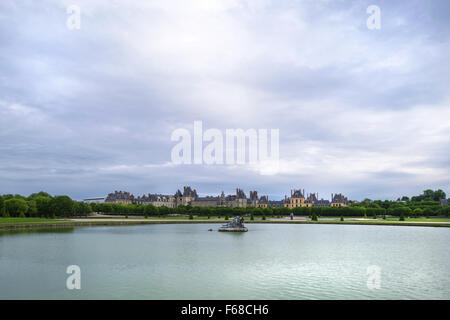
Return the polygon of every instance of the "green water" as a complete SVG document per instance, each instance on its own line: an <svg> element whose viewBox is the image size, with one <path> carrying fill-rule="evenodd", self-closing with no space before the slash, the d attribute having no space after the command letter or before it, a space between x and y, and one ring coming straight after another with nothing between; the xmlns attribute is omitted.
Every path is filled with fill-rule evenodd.
<svg viewBox="0 0 450 320"><path fill-rule="evenodd" d="M249 233L219 233L217 224L168 224L155 225L100 227L82 227L59 231L0 233L0 299L374 299L450 299L450 253L448 247L450 243L450 228L346 225L248 224ZM66 267L77 264L81 269L81 290L66 289ZM380 267L380 289L369 289L367 268L373 265Z"/></svg>

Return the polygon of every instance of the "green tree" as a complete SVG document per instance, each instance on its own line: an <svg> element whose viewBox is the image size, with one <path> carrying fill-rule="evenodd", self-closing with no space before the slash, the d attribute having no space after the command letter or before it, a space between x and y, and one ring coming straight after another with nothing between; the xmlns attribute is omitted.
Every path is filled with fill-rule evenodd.
<svg viewBox="0 0 450 320"><path fill-rule="evenodd" d="M318 218L316 213L314 211L311 216L311 220L314 221L318 221Z"/></svg>
<svg viewBox="0 0 450 320"><path fill-rule="evenodd" d="M445 199L446 197L446 195L444 191L440 189L439 189L435 191L433 195L433 200L436 201L440 201L441 199Z"/></svg>
<svg viewBox="0 0 450 320"><path fill-rule="evenodd" d="M438 201L446 198L446 195L444 191L440 189L434 191L430 189L428 189L423 191L423 194L422 194L418 196L414 196L410 199L415 202L430 201Z"/></svg>
<svg viewBox="0 0 450 320"><path fill-rule="evenodd" d="M182 205L181 205L179 206L175 209L175 210L177 214L179 214L183 215L187 213L187 211L188 211L186 206Z"/></svg>
<svg viewBox="0 0 450 320"><path fill-rule="evenodd" d="M167 216L169 214L170 210L169 208L165 206L162 206L158 208L158 215L161 216Z"/></svg>
<svg viewBox="0 0 450 320"><path fill-rule="evenodd" d="M14 197L14 195L10 194L6 194L2 196L4 201L11 199L15 198Z"/></svg>
<svg viewBox="0 0 450 320"><path fill-rule="evenodd" d="M52 197L50 204L50 212L53 218L54 217L70 217L72 213L73 202L71 198L67 196L57 196L53 198Z"/></svg>
<svg viewBox="0 0 450 320"><path fill-rule="evenodd" d="M434 214L434 212L430 207L426 207L423 211L423 215L427 218L428 218Z"/></svg>
<svg viewBox="0 0 450 320"><path fill-rule="evenodd" d="M51 199L50 197L46 197L41 196L34 198L35 203L36 201L37 215L40 217L50 217L51 213L50 212L50 207Z"/></svg>
<svg viewBox="0 0 450 320"><path fill-rule="evenodd" d="M263 208L262 210L264 215L268 216L273 215L273 213L272 209L267 207L268 208Z"/></svg>
<svg viewBox="0 0 450 320"><path fill-rule="evenodd" d="M72 208L72 215L75 216L87 216L92 213L92 209L90 205L88 203L82 202L74 202Z"/></svg>
<svg viewBox="0 0 450 320"><path fill-rule="evenodd" d="M414 208L413 214L415 218L420 217L423 215L423 210L420 208L416 208L415 210Z"/></svg>
<svg viewBox="0 0 450 320"><path fill-rule="evenodd" d="M448 217L450 214L450 205L448 205L444 207L442 211L442 214Z"/></svg>
<svg viewBox="0 0 450 320"><path fill-rule="evenodd" d="M204 210L204 214L206 214L208 220L209 219L210 219L212 211L210 207L205 207Z"/></svg>
<svg viewBox="0 0 450 320"><path fill-rule="evenodd" d="M151 204L147 204L144 209L144 213L145 217L152 216L157 216L159 212L158 208Z"/></svg>
<svg viewBox="0 0 450 320"><path fill-rule="evenodd" d="M33 193L27 198L32 199L39 197L45 197L52 198L52 197L49 193L42 191L41 191L37 193Z"/></svg>
<svg viewBox="0 0 450 320"><path fill-rule="evenodd" d="M2 213L4 206L4 201L3 196L0 195L0 213Z"/></svg>
<svg viewBox="0 0 450 320"><path fill-rule="evenodd" d="M92 202L89 204L92 210L92 212L98 212L98 204L94 202Z"/></svg>
<svg viewBox="0 0 450 320"><path fill-rule="evenodd" d="M262 216L263 214L263 210L260 208L254 208L252 212L253 213L258 216Z"/></svg>
<svg viewBox="0 0 450 320"><path fill-rule="evenodd" d="M285 216L289 216L291 214L292 210L290 208L286 207L281 207L279 211L279 215Z"/></svg>
<svg viewBox="0 0 450 320"><path fill-rule="evenodd" d="M29 208L27 203L24 199L13 198L8 200L4 201L4 209L7 215L11 217L15 217L24 216L28 209Z"/></svg>
<svg viewBox="0 0 450 320"><path fill-rule="evenodd" d="M35 200L33 199L29 200L27 200L28 208L26 215L29 217L33 217L37 216L37 205Z"/></svg>

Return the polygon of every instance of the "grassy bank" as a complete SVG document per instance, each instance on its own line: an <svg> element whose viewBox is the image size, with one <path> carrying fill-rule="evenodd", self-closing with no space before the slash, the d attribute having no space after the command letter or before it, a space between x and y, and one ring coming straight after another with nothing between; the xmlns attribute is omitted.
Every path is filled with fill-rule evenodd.
<svg viewBox="0 0 450 320"><path fill-rule="evenodd" d="M0 218L0 229L6 230L11 229L38 228L49 228L53 227L58 228L66 227L83 226L129 225L152 224L192 223L225 223L231 221L226 219L215 217L206 218L208 217L197 216L192 219L182 216L176 217L165 217L161 218L155 217L148 218L138 217L123 218L117 217L102 217L96 218L92 217L76 219L58 219L36 218ZM325 217L316 221L306 220L305 216L303 220L292 220L285 218L268 218L262 221L261 217L255 217L255 220L251 220L246 216L245 223L300 224L335 224L358 225L378 225L401 226L416 226L439 227L450 227L450 218L408 218L403 221L398 221L398 218L374 219L347 218L343 221L335 217Z"/></svg>

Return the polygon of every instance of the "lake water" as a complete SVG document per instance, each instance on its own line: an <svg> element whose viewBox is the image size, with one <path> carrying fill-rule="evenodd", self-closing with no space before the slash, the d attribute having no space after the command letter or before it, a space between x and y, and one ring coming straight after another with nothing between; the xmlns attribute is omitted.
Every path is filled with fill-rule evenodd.
<svg viewBox="0 0 450 320"><path fill-rule="evenodd" d="M80 227L57 231L11 232L0 232L0 299L237 299L450 299L450 228L346 225L326 225L248 224L248 233L217 233L218 224L156 224L154 225L97 227ZM66 289L66 267L77 264L81 269L81 290ZM370 265L380 269L379 289L369 289L367 269Z"/></svg>

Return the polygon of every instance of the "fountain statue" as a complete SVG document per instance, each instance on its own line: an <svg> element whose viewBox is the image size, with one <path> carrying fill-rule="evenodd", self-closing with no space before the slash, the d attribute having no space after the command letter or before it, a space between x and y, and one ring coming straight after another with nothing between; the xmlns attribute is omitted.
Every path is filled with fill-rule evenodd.
<svg viewBox="0 0 450 320"><path fill-rule="evenodd" d="M218 231L233 232L247 232L248 230L244 225L244 218L239 216L236 216L232 221L224 225L218 229Z"/></svg>

